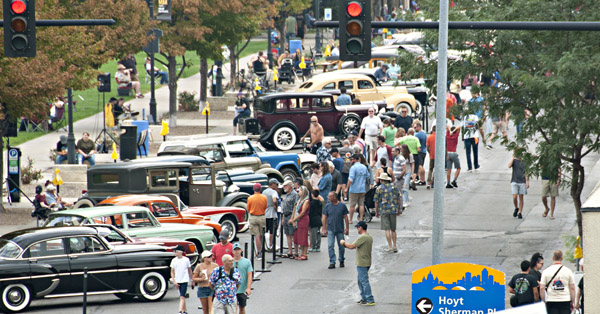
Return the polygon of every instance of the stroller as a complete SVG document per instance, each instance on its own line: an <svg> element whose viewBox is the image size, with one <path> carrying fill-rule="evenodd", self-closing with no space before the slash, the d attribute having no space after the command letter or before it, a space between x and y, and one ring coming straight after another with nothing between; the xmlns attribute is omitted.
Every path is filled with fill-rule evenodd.
<svg viewBox="0 0 600 314"><path fill-rule="evenodd" d="M278 82L281 83L285 81L289 84L293 84L295 81L295 74L293 68L293 60L289 58L287 58L282 60L282 64L278 74Z"/></svg>
<svg viewBox="0 0 600 314"><path fill-rule="evenodd" d="M375 192L377 187L374 187L365 193L364 206L365 210L364 215L364 221L368 223L372 221L373 215L372 209L373 211L375 207L374 198Z"/></svg>

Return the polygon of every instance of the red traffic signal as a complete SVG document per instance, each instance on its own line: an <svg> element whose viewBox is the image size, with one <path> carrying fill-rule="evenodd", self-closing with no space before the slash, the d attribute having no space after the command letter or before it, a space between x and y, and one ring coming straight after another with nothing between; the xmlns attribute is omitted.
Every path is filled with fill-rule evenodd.
<svg viewBox="0 0 600 314"><path fill-rule="evenodd" d="M362 13L363 9L361 5L359 3L355 2L351 2L347 5L346 10L347 14L352 17L356 17L358 16Z"/></svg>
<svg viewBox="0 0 600 314"><path fill-rule="evenodd" d="M26 3L22 0L13 0L11 4L11 9L14 14L21 14L25 12L27 8L27 7Z"/></svg>

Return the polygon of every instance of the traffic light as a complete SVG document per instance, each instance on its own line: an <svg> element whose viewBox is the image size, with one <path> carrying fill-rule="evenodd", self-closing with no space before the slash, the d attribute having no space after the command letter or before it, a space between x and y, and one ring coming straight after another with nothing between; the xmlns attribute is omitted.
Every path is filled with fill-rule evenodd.
<svg viewBox="0 0 600 314"><path fill-rule="evenodd" d="M340 56L340 60L345 61L368 61L371 57L371 0L341 0L339 3L339 32L340 42L339 46Z"/></svg>
<svg viewBox="0 0 600 314"><path fill-rule="evenodd" d="M3 0L4 37L4 53L6 57L35 57L36 53L36 40L35 31L36 27L35 12L35 0Z"/></svg>

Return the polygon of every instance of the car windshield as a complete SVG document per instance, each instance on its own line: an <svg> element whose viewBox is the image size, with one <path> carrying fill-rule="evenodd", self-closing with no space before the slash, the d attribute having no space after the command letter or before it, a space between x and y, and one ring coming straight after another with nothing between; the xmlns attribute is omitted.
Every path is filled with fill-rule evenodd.
<svg viewBox="0 0 600 314"><path fill-rule="evenodd" d="M207 159L212 160L216 162L220 162L224 160L224 155L223 157L222 151L218 144L214 144L212 145L200 145L196 147L198 150L198 155L206 158Z"/></svg>
<svg viewBox="0 0 600 314"><path fill-rule="evenodd" d="M43 226L44 227L63 226L78 226L82 225L85 219L85 218L81 216L69 215L64 215L58 214L56 215L51 215L46 221Z"/></svg>
<svg viewBox="0 0 600 314"><path fill-rule="evenodd" d="M254 101L254 109L260 111L267 113L272 113L274 108L272 108L271 102L265 101L264 100L260 98L256 98Z"/></svg>
<svg viewBox="0 0 600 314"><path fill-rule="evenodd" d="M12 259L17 258L22 250L17 244L12 241L11 241L4 239L0 239L0 258L7 259Z"/></svg>

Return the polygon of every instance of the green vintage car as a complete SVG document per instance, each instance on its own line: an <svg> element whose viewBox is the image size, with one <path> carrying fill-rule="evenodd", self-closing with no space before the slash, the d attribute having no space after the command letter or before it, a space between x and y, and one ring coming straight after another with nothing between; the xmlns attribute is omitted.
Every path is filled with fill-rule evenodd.
<svg viewBox="0 0 600 314"><path fill-rule="evenodd" d="M160 223L152 214L148 208L137 206L104 206L102 207L96 207L76 209L52 212L44 223L43 227L60 226L77 226L91 224L104 224L113 225L129 236L138 238L159 237L168 237L188 241L195 243L199 252L212 249L212 246L218 242L213 232L211 227L187 224L169 223Z"/></svg>

